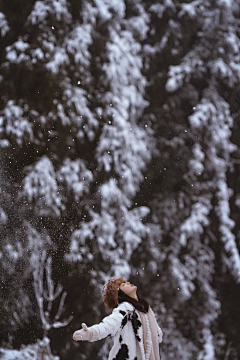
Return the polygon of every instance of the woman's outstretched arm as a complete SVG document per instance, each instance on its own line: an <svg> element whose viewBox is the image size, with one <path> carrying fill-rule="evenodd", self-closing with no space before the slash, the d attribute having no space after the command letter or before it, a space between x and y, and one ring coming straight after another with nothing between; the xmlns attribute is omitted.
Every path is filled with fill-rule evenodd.
<svg viewBox="0 0 240 360"><path fill-rule="evenodd" d="M104 338L108 336L109 335L113 335L120 329L123 318L127 315L127 313L122 304L119 307L113 310L112 314L111 314L103 319L99 324L94 325L90 327L87 327L86 324L82 324L82 329L75 331L73 335L73 339L79 341L77 340L88 341L93 342Z"/></svg>

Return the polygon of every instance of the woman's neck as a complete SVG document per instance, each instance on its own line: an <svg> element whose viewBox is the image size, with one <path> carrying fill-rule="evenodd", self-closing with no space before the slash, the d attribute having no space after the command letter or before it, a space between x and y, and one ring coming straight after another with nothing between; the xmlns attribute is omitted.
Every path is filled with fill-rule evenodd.
<svg viewBox="0 0 240 360"><path fill-rule="evenodd" d="M138 297L136 293L128 296L130 296L130 297L138 301Z"/></svg>

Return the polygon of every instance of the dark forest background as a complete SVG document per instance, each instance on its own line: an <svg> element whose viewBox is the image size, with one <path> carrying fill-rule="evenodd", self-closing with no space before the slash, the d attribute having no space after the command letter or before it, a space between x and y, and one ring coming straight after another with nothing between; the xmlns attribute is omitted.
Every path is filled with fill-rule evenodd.
<svg viewBox="0 0 240 360"><path fill-rule="evenodd" d="M236 360L240 358L240 219L240 96L240 0L153 1L149 0L0 0L0 137L1 157L0 182L0 238L0 309L1 358L16 354L18 359L35 359L37 349L44 345L38 339L49 339L52 355L46 355L45 360L59 356L62 360L107 359L109 341L93 343L74 343L71 335L84 321L90 326L107 315L101 300L101 287L109 276L124 276L137 285L141 294L149 300L164 334L161 350L163 360ZM67 292L64 305L57 296L48 319L49 323L60 305L62 309L61 319L73 318L70 323L44 331L34 280L42 276L45 289L50 278Z"/></svg>

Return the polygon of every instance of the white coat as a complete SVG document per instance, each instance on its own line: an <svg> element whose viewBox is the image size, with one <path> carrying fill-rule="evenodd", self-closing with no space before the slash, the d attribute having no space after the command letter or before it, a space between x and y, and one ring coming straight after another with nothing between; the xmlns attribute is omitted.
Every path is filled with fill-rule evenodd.
<svg viewBox="0 0 240 360"><path fill-rule="evenodd" d="M88 328L92 333L91 342L105 338L109 335L114 336L114 343L109 355L108 360L146 360L143 342L143 330L139 312L134 307L134 306L127 302L123 302L118 307L113 310L112 314L104 318L101 323L92 326ZM162 340L162 331L158 325L158 336L159 344Z"/></svg>

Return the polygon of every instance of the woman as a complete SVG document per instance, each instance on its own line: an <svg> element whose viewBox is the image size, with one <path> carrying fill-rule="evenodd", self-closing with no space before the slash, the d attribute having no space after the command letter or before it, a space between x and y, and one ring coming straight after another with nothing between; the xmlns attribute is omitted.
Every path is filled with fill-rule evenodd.
<svg viewBox="0 0 240 360"><path fill-rule="evenodd" d="M162 331L158 325L152 310L147 301L139 297L137 293L137 287L127 282L124 277L109 279L103 288L102 292L104 304L113 313L104 318L100 324L95 325L88 327L83 322L82 329L74 332L73 337L74 340L83 340L91 342L102 339L110 335L114 336L114 344L109 355L109 360L159 360L159 345L162 341Z"/></svg>

